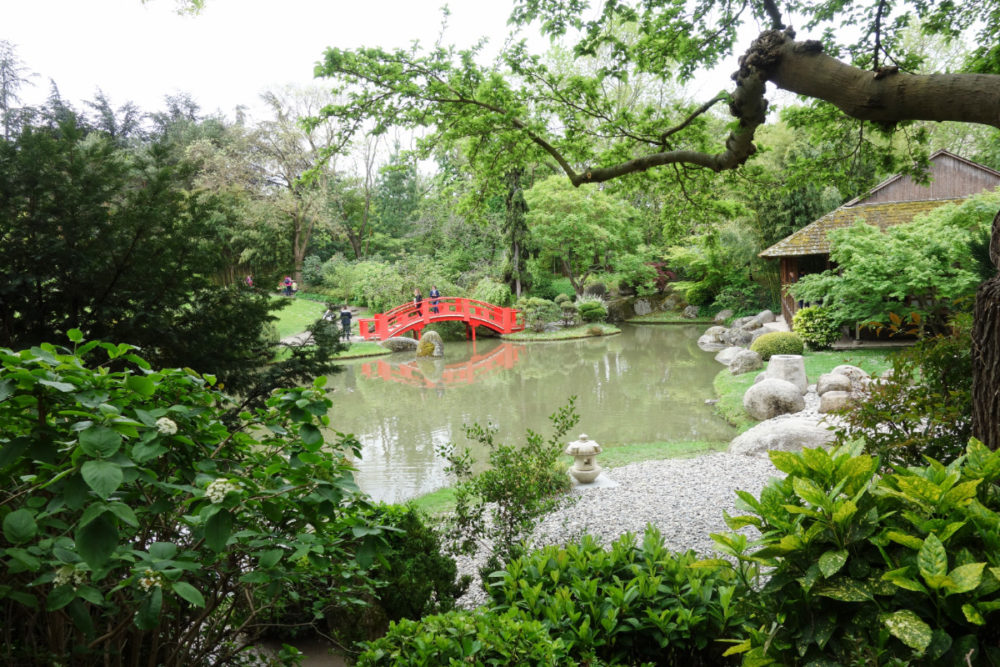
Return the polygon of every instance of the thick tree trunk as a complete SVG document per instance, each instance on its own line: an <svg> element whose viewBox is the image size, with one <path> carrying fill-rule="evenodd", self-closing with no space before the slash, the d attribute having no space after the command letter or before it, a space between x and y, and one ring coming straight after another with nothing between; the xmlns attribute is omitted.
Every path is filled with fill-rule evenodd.
<svg viewBox="0 0 1000 667"><path fill-rule="evenodd" d="M820 52L818 43L786 40L769 55L775 59L774 66L768 69L767 79L784 90L829 102L849 116L864 120L891 124L905 120L953 121L984 124L1000 128L1000 75L986 74L943 74L915 75L898 72L892 67L875 72L860 69L839 61Z"/></svg>
<svg viewBox="0 0 1000 667"><path fill-rule="evenodd" d="M983 283L977 291L972 342L973 378L972 400L973 406L973 435L994 451L1000 447L1000 273L995 277ZM1000 270L1000 211L993 221L990 251L990 256L995 266Z"/></svg>

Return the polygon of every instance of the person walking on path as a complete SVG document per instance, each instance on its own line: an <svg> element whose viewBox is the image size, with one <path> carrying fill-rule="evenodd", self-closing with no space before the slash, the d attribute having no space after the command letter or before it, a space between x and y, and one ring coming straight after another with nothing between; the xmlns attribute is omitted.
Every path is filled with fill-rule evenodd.
<svg viewBox="0 0 1000 667"><path fill-rule="evenodd" d="M291 277L286 275L283 281L284 290L283 291L284 296L291 296L292 292L292 286L293 282Z"/></svg>
<svg viewBox="0 0 1000 667"><path fill-rule="evenodd" d="M421 312L421 305L423 298L419 288L415 288L413 293L414 295L413 302L418 314L422 313Z"/></svg>
<svg viewBox="0 0 1000 667"><path fill-rule="evenodd" d="M340 311L340 316L342 328L342 339L350 341L352 313L347 304L344 304Z"/></svg>
<svg viewBox="0 0 1000 667"><path fill-rule="evenodd" d="M430 304L432 313L437 313L439 312L438 308L440 293L436 287L437 286L433 284L429 292L429 296L432 300Z"/></svg>

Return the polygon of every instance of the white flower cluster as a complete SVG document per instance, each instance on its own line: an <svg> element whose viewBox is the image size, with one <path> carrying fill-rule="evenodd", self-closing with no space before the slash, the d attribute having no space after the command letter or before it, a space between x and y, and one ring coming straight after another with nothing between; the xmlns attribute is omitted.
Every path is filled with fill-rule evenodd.
<svg viewBox="0 0 1000 667"><path fill-rule="evenodd" d="M86 573L75 569L73 565L66 564L59 568L55 572L55 576L53 580L53 585L57 586L71 583L74 587L78 587L86 582Z"/></svg>
<svg viewBox="0 0 1000 667"><path fill-rule="evenodd" d="M154 587L162 587L164 580L163 575L150 569L145 569L144 576L139 579L139 586L144 590L149 590Z"/></svg>
<svg viewBox="0 0 1000 667"><path fill-rule="evenodd" d="M222 503L227 494L234 491L239 491L240 487L238 482L228 480L224 478L218 478L209 484L206 490L206 495L212 503Z"/></svg>
<svg viewBox="0 0 1000 667"><path fill-rule="evenodd" d="M156 420L156 425L159 432L166 435L172 435L176 434L178 429L176 423L172 420L166 417L162 417Z"/></svg>

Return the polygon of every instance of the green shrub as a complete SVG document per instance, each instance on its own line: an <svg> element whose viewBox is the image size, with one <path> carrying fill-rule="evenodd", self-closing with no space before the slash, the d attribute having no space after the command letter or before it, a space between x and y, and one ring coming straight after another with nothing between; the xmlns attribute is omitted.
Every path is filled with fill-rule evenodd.
<svg viewBox="0 0 1000 667"><path fill-rule="evenodd" d="M1000 455L972 439L965 456L946 466L935 461L880 476L878 459L861 453L862 442L832 450L806 449L798 453L771 451L771 460L787 477L773 478L757 498L738 490L746 515L726 518L731 529L754 525L762 534L759 550L752 550L745 535L713 535L719 549L739 560L741 572L748 575L761 568L768 574L745 600L751 604L752 623L747 625L748 636L731 650L744 653L746 664L936 665L1000 665L1000 506Z"/></svg>
<svg viewBox="0 0 1000 667"><path fill-rule="evenodd" d="M499 282L488 277L484 277L478 282L473 289L470 298L500 306L510 306L514 300L512 292L507 284Z"/></svg>
<svg viewBox="0 0 1000 667"><path fill-rule="evenodd" d="M275 390L262 408L232 414L232 398L212 388L214 378L179 369L153 370L130 346L83 341L80 331L70 330L74 351L47 344L19 352L0 348L0 624L5 641L0 644L0 664L105 664L110 656L143 656L143 662L171 666L233 663L266 630L268 609L286 604L288 590L313 590L318 606L349 605L373 589L364 569L376 552L380 531L358 513L368 504L356 491L346 451L356 456L361 446L348 436L335 443L325 442L320 429L329 425L323 376L310 387Z"/></svg>
<svg viewBox="0 0 1000 667"><path fill-rule="evenodd" d="M587 329L587 333L592 336L602 336L604 333L604 329L599 326L592 326Z"/></svg>
<svg viewBox="0 0 1000 667"><path fill-rule="evenodd" d="M600 322L606 320L608 314L605 306L599 301L584 301L578 304L579 315L584 322Z"/></svg>
<svg viewBox="0 0 1000 667"><path fill-rule="evenodd" d="M584 296L595 297L602 299L606 297L608 293L607 285L604 282L598 281L589 282L584 288L583 292Z"/></svg>
<svg viewBox="0 0 1000 667"><path fill-rule="evenodd" d="M820 306L809 306L798 310L793 317L792 327L794 332L812 349L817 350L829 349L832 344L841 338L839 325L832 317L828 309Z"/></svg>
<svg viewBox="0 0 1000 667"><path fill-rule="evenodd" d="M513 557L520 554L522 541L529 535L539 517L559 506L562 494L570 487L569 477L560 462L564 447L564 437L579 419L574 407L575 397L570 397L568 404L550 416L554 434L545 441L540 434L529 429L523 446L495 443L496 426L466 425L466 436L479 444L479 450L488 452L489 468L474 475L474 461L469 447L457 452L454 442L440 447L436 452L448 462L447 473L454 475L458 482L455 487L456 508L445 531L455 539L449 548L455 553L474 554L482 538L490 542L492 551L485 569L486 574L498 570ZM487 510L491 516L486 520Z"/></svg>
<svg viewBox="0 0 1000 667"><path fill-rule="evenodd" d="M572 297L566 294L560 293L553 299L555 303L561 306L568 302L572 302Z"/></svg>
<svg viewBox="0 0 1000 667"><path fill-rule="evenodd" d="M366 645L356 664L360 667L416 667L471 664L478 665L542 665L554 667L575 667L578 663L571 657L565 644L560 639L552 639L542 622L521 619L517 616L478 611L474 612L456 612L426 617L419 621L403 620L393 624L385 637Z"/></svg>
<svg viewBox="0 0 1000 667"><path fill-rule="evenodd" d="M879 456L884 467L920 465L926 455L948 464L961 455L972 433L972 368L970 332L968 326L954 328L952 335L930 338L892 356L893 367L890 376L871 383L857 401L841 415L843 426L836 433L841 444L860 437L866 442L866 452Z"/></svg>
<svg viewBox="0 0 1000 667"><path fill-rule="evenodd" d="M524 312L526 326L534 331L540 332L545 330L546 325L560 320L562 313L561 308L552 301L535 297L523 298L516 303L515 307Z"/></svg>
<svg viewBox="0 0 1000 667"><path fill-rule="evenodd" d="M561 316L564 326L571 326L576 323L578 312L578 305L572 301L567 297L564 301L560 303Z"/></svg>
<svg viewBox="0 0 1000 667"><path fill-rule="evenodd" d="M660 532L648 526L641 544L636 543L635 535L625 534L605 550L589 536L564 548L551 546L510 562L503 572L494 576L495 584L489 589L494 612L515 611L524 619L544 623L553 637L564 641L580 664L588 664L595 656L611 664L704 665L727 664L722 654L728 646L718 640L738 630L745 619L737 611L739 599L748 591L727 561L700 561L693 551L678 555L667 550Z"/></svg>
<svg viewBox="0 0 1000 667"><path fill-rule="evenodd" d="M751 343L750 350L757 352L765 362L774 355L779 354L802 355L804 347L802 339L794 332L770 332L759 337Z"/></svg>

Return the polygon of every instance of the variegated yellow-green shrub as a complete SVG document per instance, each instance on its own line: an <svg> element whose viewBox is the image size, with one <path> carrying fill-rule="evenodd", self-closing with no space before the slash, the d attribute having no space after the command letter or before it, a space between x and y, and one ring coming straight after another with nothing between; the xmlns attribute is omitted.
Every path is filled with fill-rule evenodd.
<svg viewBox="0 0 1000 667"><path fill-rule="evenodd" d="M738 492L748 515L726 518L730 527L757 526L764 537L751 545L743 535L713 535L721 549L738 559L743 575L765 574L756 594L747 598L753 620L745 636L735 640L731 653L744 653L744 664L988 665L1000 663L1000 492L1000 455L972 439L964 456L946 466L929 459L927 466L906 468L880 478L878 459L861 453L861 442L831 450L806 449L799 453L771 452L772 462L788 476L771 482L758 497Z"/></svg>

